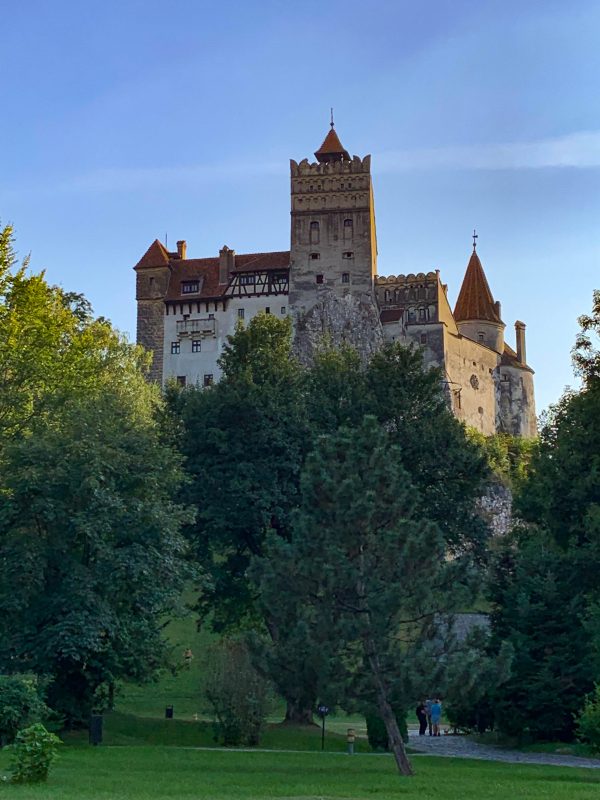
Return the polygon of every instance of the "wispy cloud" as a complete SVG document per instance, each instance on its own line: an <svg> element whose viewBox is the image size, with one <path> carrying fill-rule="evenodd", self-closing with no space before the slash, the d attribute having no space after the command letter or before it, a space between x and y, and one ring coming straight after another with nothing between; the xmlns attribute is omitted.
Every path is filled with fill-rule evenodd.
<svg viewBox="0 0 600 800"><path fill-rule="evenodd" d="M575 168L600 168L600 130L573 133L558 137L526 142L516 142L401 150L384 152L377 155L376 163L378 171L389 172L438 169L482 170L515 170L570 167Z"/></svg>
<svg viewBox="0 0 600 800"><path fill-rule="evenodd" d="M522 170L549 168L600 168L600 131L586 131L527 142L477 144L469 146L447 146L386 151L374 154L374 168L379 174L422 170ZM33 190L38 195L134 192L149 189L165 189L177 187L195 187L228 181L237 182L267 175L285 175L287 171L287 159L267 161L224 162L167 167L151 166L143 168L127 167L102 168L61 178L56 181L23 182L13 187L5 185L0 188L0 195L3 200L29 195Z"/></svg>
<svg viewBox="0 0 600 800"><path fill-rule="evenodd" d="M268 162L236 163L230 162L169 167L125 168L103 168L67 178L56 186L57 191L71 192L88 191L102 192L139 190L147 188L157 188L179 186L194 186L221 181L241 180L259 175L286 173L286 163Z"/></svg>

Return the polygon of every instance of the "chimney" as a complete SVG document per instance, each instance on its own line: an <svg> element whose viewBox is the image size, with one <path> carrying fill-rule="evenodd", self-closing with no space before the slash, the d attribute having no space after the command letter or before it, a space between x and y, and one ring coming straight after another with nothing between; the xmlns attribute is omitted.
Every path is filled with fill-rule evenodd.
<svg viewBox="0 0 600 800"><path fill-rule="evenodd" d="M235 267L235 251L224 245L222 249L219 252L219 283L224 284L228 283L230 275Z"/></svg>
<svg viewBox="0 0 600 800"><path fill-rule="evenodd" d="M494 306L494 308L496 312L499 319L501 320L501 305L499 301L495 301Z"/></svg>
<svg viewBox="0 0 600 800"><path fill-rule="evenodd" d="M185 261L186 257L187 246L185 240L177 241L177 248L178 258Z"/></svg>
<svg viewBox="0 0 600 800"><path fill-rule="evenodd" d="M516 342L517 358L520 363L526 364L526 355L525 332L526 325L520 321L515 321Z"/></svg>

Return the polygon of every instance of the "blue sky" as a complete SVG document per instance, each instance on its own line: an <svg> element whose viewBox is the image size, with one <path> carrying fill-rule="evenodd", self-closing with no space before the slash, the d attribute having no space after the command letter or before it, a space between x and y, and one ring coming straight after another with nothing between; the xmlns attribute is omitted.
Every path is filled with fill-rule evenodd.
<svg viewBox="0 0 600 800"><path fill-rule="evenodd" d="M339 136L350 153L372 154L381 275L439 268L454 302L470 255L472 227L480 233L478 250L496 299L500 299L509 343L513 343L515 318L527 322L528 359L536 371L538 410L557 399L566 384L574 384L569 357L579 314L590 310L592 289L600 287L600 3L594 0L559 1L346 0L179 2L25 2L7 11L0 37L0 94L4 116L0 132L0 221L14 223L21 253L31 252L33 268L45 268L50 281L87 294L97 311L134 336L135 328L134 265L154 238L187 239L190 258L215 255L224 243L240 252L289 248L288 159L310 156L324 137L332 104Z"/></svg>

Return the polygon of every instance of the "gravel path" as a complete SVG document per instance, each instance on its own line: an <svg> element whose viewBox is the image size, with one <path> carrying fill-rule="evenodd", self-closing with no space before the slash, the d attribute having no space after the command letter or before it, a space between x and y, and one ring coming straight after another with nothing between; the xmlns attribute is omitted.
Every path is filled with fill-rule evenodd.
<svg viewBox="0 0 600 800"><path fill-rule="evenodd" d="M573 767L582 767L600 769L600 759L586 758L564 755L540 753L527 753L515 750L510 750L478 743L468 736L452 735L443 735L439 737L419 736L417 731L409 730L409 747L419 753L438 756L477 759L513 763L534 764Z"/></svg>

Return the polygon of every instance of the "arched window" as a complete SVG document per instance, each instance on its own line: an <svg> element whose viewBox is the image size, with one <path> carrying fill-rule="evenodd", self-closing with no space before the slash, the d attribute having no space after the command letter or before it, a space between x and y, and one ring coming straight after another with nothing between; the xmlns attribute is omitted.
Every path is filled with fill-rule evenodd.
<svg viewBox="0 0 600 800"><path fill-rule="evenodd" d="M318 221L312 221L310 224L310 240L311 244L318 244L320 240L320 226Z"/></svg>
<svg viewBox="0 0 600 800"><path fill-rule="evenodd" d="M385 292L385 302L390 302L391 297L390 296L390 290L386 289Z"/></svg>
<svg viewBox="0 0 600 800"><path fill-rule="evenodd" d="M353 233L353 220L348 218L344 220L343 228L344 226L344 239L352 239Z"/></svg>

